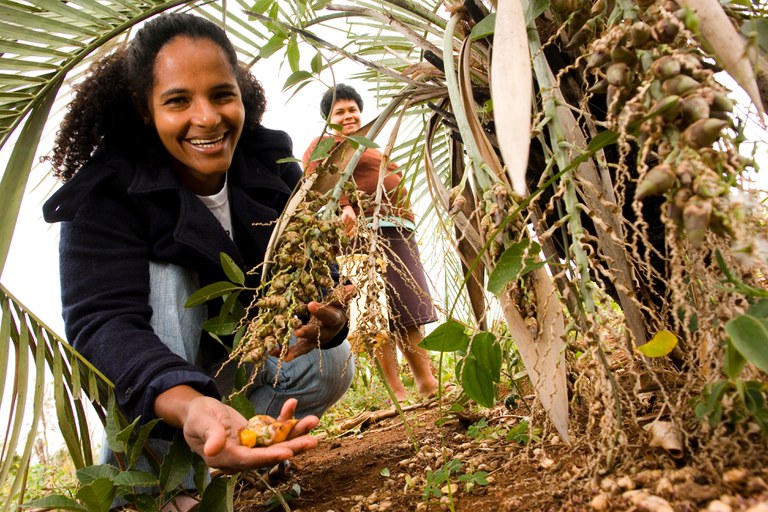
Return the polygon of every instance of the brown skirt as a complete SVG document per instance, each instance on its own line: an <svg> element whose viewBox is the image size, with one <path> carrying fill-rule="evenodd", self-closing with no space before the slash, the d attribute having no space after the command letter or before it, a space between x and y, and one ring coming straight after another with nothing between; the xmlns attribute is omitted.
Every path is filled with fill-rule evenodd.
<svg viewBox="0 0 768 512"><path fill-rule="evenodd" d="M387 265L384 277L386 282L387 295L390 308L390 329L418 326L437 321L437 314L430 295L425 271L421 262L414 232L403 228L383 227L378 230L386 242L384 246L384 251L387 258Z"/></svg>

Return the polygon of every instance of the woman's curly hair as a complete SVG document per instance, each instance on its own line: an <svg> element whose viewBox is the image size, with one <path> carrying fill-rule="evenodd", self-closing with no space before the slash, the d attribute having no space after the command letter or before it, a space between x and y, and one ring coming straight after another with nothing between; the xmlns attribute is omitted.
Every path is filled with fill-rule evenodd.
<svg viewBox="0 0 768 512"><path fill-rule="evenodd" d="M236 51L223 29L206 19L186 13L173 13L159 16L151 20L139 30L131 42L120 47L94 64L86 77L74 90L75 94L57 134L51 156L46 158L52 162L55 177L67 182L90 158L96 149L108 145L117 145L128 149L137 148L149 151L160 150L161 144L154 129L145 123L136 105L148 105L149 94L154 83L154 65L158 53L169 41L180 36L214 41L224 51L236 77L245 109L245 130L260 124L266 105L264 90L259 82L248 69L238 64Z"/></svg>

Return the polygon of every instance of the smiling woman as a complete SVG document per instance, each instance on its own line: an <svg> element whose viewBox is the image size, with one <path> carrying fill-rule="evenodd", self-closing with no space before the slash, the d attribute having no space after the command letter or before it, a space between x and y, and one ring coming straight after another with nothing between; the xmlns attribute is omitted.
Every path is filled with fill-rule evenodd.
<svg viewBox="0 0 768 512"><path fill-rule="evenodd" d="M296 162L277 163L291 155L291 141L285 133L267 129L260 124L265 105L263 90L251 73L238 65L234 48L218 25L190 14L162 15L148 22L128 45L99 61L80 85L56 139L52 159L56 175L66 182L44 205L45 220L61 223L60 259L62 298L66 335L77 350L114 382L118 406L129 419L162 420L154 432L153 448L162 455L174 430L181 431L189 447L211 467L232 471L275 465L318 444L308 433L323 413L349 388L354 370L346 337L345 315L336 305L307 304L311 317L293 331L295 344L319 340L322 348L281 364L279 374L277 358L269 358L256 371L247 394L256 413L270 415L284 422L295 415L299 420L287 440L260 449L241 446L237 432L248 424L241 414L220 400L232 391L233 371L222 367L228 352L200 329L208 313L204 306L184 308L187 298L200 287L226 278L219 260L223 252L239 266L251 290L261 277L249 271L260 266L274 223L302 174Z"/></svg>

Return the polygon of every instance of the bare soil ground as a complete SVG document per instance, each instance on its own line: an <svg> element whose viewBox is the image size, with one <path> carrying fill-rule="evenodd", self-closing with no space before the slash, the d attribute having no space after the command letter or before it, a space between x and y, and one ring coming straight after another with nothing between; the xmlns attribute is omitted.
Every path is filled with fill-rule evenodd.
<svg viewBox="0 0 768 512"><path fill-rule="evenodd" d="M295 459L284 478L272 482L269 489L256 479L244 479L236 491L235 510L249 512L287 510L307 512L420 511L450 510L479 512L584 511L647 511L768 512L768 467L733 467L722 475L708 475L685 465L658 467L659 455L649 448L632 475L589 474L590 452L583 447L564 445L555 437L526 444L486 435L494 429L484 429L485 435L468 435L468 427L482 418L450 416L440 423L440 408L433 402L414 406L405 413L412 438L400 417L395 415L375 421L377 416L388 416L387 412L362 413L366 420L344 435L322 439L318 448ZM488 425L514 425L521 417L503 407L487 412ZM439 478L439 468L452 459L460 461L461 467L450 473L451 487ZM286 498L285 504L275 500L277 492ZM477 480L486 473L486 482ZM347 425L356 423L348 418Z"/></svg>

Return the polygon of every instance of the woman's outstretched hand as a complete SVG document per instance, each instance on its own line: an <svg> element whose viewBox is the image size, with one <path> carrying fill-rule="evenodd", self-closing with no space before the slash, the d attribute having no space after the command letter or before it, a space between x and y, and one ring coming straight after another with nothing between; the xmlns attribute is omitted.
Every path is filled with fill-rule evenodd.
<svg viewBox="0 0 768 512"><path fill-rule="evenodd" d="M182 429L186 442L194 452L200 455L208 466L226 472L236 472L273 466L317 446L317 440L308 434L320 421L315 415L302 418L293 428L287 441L264 447L251 448L241 445L238 434L247 424L247 420L234 409L214 398L202 395L189 386L178 386L158 395L155 404L155 410L158 416L170 424ZM278 420L286 420L293 417L298 402L294 399L289 399L284 403Z"/></svg>

